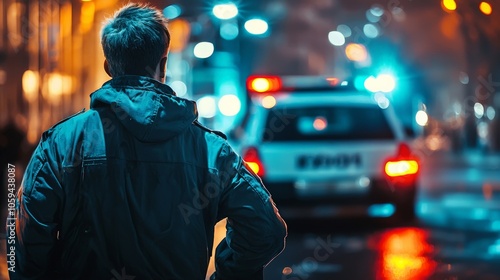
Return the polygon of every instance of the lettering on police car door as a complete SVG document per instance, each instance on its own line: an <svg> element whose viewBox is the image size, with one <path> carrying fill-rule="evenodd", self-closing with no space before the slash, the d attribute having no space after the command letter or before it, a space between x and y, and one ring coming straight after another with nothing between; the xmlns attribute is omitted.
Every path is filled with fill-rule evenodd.
<svg viewBox="0 0 500 280"><path fill-rule="evenodd" d="M297 158L297 167L300 169L311 169L328 168L335 167L342 168L346 168L353 165L357 166L361 166L361 157L359 153L352 154L348 154L340 153L342 154L330 155L302 155Z"/></svg>

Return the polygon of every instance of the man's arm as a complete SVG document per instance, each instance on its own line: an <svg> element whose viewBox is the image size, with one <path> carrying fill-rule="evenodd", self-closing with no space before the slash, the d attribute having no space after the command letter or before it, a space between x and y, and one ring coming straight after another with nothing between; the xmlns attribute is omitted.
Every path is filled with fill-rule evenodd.
<svg viewBox="0 0 500 280"><path fill-rule="evenodd" d="M61 191L61 186L53 167L47 159L46 148L46 143L41 142L35 151L25 172L22 184L18 194L15 217L16 217L16 236L15 240L16 256L16 261L15 272L10 271L10 279L48 279L52 266L54 246L57 238L57 229L58 225L56 217L59 209L62 198Z"/></svg>
<svg viewBox="0 0 500 280"><path fill-rule="evenodd" d="M218 220L227 217L226 236L217 247L215 259L216 271L212 278L217 280L234 279L263 279L263 268L283 250L287 233L287 228L268 192L263 185L260 179L246 167L240 157L232 151L231 147L225 146L221 154L227 167L220 170L222 176L227 178L219 205Z"/></svg>

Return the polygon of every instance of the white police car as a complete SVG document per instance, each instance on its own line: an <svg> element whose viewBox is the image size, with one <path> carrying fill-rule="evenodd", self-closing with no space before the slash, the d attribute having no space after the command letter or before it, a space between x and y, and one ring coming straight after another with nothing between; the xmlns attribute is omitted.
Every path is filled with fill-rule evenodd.
<svg viewBox="0 0 500 280"><path fill-rule="evenodd" d="M239 150L248 166L261 178L273 197L284 217L332 217L342 215L358 214L379 217L397 216L404 219L413 218L419 166L418 161L405 142L405 132L387 98L381 93L375 94L357 91L347 83L334 78L318 77L302 77L251 76L247 81L247 89L252 101L248 113L248 117L243 123Z"/></svg>

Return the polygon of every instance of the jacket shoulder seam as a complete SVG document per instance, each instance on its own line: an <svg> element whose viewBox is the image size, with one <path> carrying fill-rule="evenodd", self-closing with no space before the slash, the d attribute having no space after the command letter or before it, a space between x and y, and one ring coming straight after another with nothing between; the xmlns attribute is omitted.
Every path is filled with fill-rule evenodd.
<svg viewBox="0 0 500 280"><path fill-rule="evenodd" d="M71 115L59 121L49 128L49 130L51 130L65 122L77 116L86 112L86 110L84 107L82 110L78 111L78 112Z"/></svg>

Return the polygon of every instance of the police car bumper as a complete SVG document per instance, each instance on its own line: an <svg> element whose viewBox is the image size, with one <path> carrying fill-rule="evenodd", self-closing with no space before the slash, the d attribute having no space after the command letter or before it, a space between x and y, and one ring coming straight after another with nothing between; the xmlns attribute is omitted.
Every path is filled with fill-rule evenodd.
<svg viewBox="0 0 500 280"><path fill-rule="evenodd" d="M416 191L416 183L403 185L393 184L384 179L375 179L370 181L370 185L342 182L329 182L325 183L317 182L264 182L284 217L292 218L311 217L329 217L362 216L387 217L392 216L399 205L413 204Z"/></svg>

